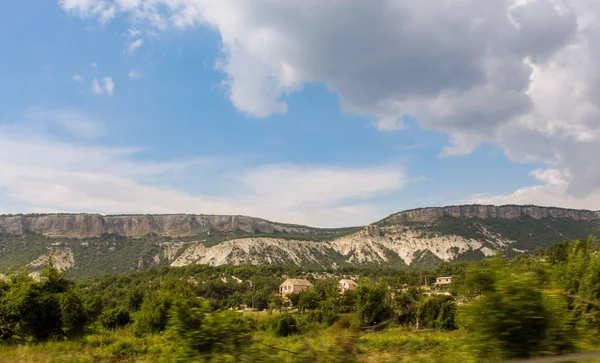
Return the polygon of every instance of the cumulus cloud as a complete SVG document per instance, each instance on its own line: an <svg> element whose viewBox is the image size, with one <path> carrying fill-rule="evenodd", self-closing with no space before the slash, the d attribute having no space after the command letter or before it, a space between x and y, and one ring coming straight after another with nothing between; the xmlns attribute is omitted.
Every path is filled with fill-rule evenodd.
<svg viewBox="0 0 600 363"><path fill-rule="evenodd" d="M131 70L130 72L129 70L128 77L131 79L138 79L144 76L143 75L143 74L136 70Z"/></svg>
<svg viewBox="0 0 600 363"><path fill-rule="evenodd" d="M588 194L584 197L573 195L568 192L568 175L565 175L562 171L554 169L549 169L545 170L536 170L531 173L541 183L537 185L520 188L512 193L505 195L493 195L485 194L473 195L464 202L479 204L493 204L497 205L510 204L529 204L579 209L600 210L600 191L594 191Z"/></svg>
<svg viewBox="0 0 600 363"><path fill-rule="evenodd" d="M141 39L137 39L129 43L127 50L129 54L134 53L137 49L143 45L143 40Z"/></svg>
<svg viewBox="0 0 600 363"><path fill-rule="evenodd" d="M51 211L117 213L171 213L242 214L267 218L279 221L306 224L325 227L368 223L391 212L371 200L401 189L407 181L404 171L397 164L362 168L344 168L332 166L266 165L251 166L209 157L161 162L143 159L143 150L133 147L107 147L68 139L52 137L54 130L30 127L21 123L0 127L0 197L4 210L14 213ZM78 111L32 109L27 117L43 122L47 122L75 134L94 134L93 120ZM218 188L217 192L197 192L202 183L213 183L208 189ZM189 189L180 185L187 181Z"/></svg>
<svg viewBox="0 0 600 363"><path fill-rule="evenodd" d="M296 0L285 1L267 0L160 0L140 2L69 0L60 3L69 13L106 19L110 9L128 14L136 25L156 28L206 26L219 32L223 43L223 57L218 67L224 73L230 101L239 109L258 118L287 112L286 96L308 83L321 82L338 95L345 112L377 117L376 127L384 131L402 130L405 116L416 119L423 128L446 132L451 144L441 152L442 157L471 153L484 142L496 143L516 162L541 162L565 175L565 185L549 185L551 189L562 188L565 198L580 198L600 191L600 90L600 2L593 0L487 0L386 0L375 2L359 0L336 1Z"/></svg>
<svg viewBox="0 0 600 363"><path fill-rule="evenodd" d="M84 81L84 77L78 74L74 74L76 75L73 75L72 79L77 82L82 82Z"/></svg>
<svg viewBox="0 0 600 363"><path fill-rule="evenodd" d="M103 78L105 89L105 91L110 95L112 95L115 85L113 79L110 77L105 77Z"/></svg>
<svg viewBox="0 0 600 363"><path fill-rule="evenodd" d="M96 78L94 78L92 82L92 92L97 94L101 94L103 91L100 85L100 84Z"/></svg>
<svg viewBox="0 0 600 363"><path fill-rule="evenodd" d="M103 135L105 130L102 123L86 114L77 110L71 109L51 109L36 107L32 107L25 112L25 116L26 122L12 127L12 131L18 130L30 132L43 132L48 130L48 126L60 126L73 135L90 139L99 137Z"/></svg>

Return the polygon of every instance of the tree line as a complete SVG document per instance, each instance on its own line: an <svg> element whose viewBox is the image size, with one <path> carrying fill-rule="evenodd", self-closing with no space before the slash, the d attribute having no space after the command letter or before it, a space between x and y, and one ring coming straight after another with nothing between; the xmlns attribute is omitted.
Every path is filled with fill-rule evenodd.
<svg viewBox="0 0 600 363"><path fill-rule="evenodd" d="M186 357L239 356L255 349L254 333L260 331L283 337L326 329L340 329L352 337L350 333L393 326L403 326L413 330L463 330L468 333L470 344L481 361L566 353L580 350L584 341L597 339L600 326L600 248L594 239L560 243L532 254L508 260L499 255L473 263L443 264L434 270L397 270L371 266L334 270L279 266L189 266L181 268L166 268L75 283L50 264L36 277L25 271L7 273L0 283L0 341L4 344L33 344L50 340L77 340L95 329L116 330L126 327L137 336L159 335L177 341ZM287 277L305 277L313 281L313 287L283 298L277 294L279 285ZM422 286L443 275L455 277L447 295L435 294L435 289ZM338 286L339 276L357 276L359 283L356 290L341 292ZM257 321L254 316L235 311L239 305L247 305L258 311L266 311L266 318Z"/></svg>

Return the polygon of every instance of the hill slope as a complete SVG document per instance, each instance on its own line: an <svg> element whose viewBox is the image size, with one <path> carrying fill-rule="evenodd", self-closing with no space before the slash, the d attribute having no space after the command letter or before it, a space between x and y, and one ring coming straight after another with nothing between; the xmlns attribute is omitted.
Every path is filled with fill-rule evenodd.
<svg viewBox="0 0 600 363"><path fill-rule="evenodd" d="M529 251L564 240L578 239L600 234L600 212L529 206L470 206L427 208L399 212L369 226L337 229L323 229L272 222L257 218L238 216L174 215L147 215L105 216L89 214L77 214L0 216L0 269L17 268L26 265L35 268L43 265L51 254L59 267L66 269L71 276L81 278L93 277L108 273L130 272L155 266L178 266L190 264L284 264L334 266L349 264L422 265L444 261L471 260L488 256L498 249L512 255Z"/></svg>

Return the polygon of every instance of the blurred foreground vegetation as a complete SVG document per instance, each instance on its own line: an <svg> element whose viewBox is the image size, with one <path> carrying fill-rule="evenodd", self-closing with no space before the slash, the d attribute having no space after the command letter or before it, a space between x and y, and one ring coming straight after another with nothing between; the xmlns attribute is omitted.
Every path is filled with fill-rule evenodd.
<svg viewBox="0 0 600 363"><path fill-rule="evenodd" d="M600 246L592 239L563 243L509 260L500 256L471 263L443 264L435 270L398 270L373 267L316 270L279 266L192 266L154 270L75 283L50 264L36 279L26 271L8 273L0 283L0 361L13 362L52 361L57 362L368 362L484 362L562 354L600 349ZM309 278L314 284L313 288L289 296L289 302L276 295L279 285L287 277ZM357 290L340 293L337 282L341 277L357 279L359 283ZM436 276L454 276L454 281L446 291L430 286Z"/></svg>

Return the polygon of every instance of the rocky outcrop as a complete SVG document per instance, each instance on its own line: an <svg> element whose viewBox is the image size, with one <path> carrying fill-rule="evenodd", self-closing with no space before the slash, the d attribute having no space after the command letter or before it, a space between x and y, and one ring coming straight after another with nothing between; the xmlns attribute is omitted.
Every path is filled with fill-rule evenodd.
<svg viewBox="0 0 600 363"><path fill-rule="evenodd" d="M405 211L394 214L381 221L385 224L398 224L415 222L430 223L446 216L458 218L475 218L486 219L490 218L509 219L515 219L527 216L536 219L540 219L549 217L554 218L567 218L584 221L591 221L600 220L600 212L596 211L565 209L550 207L508 205L504 206L466 205L462 206L453 206L437 208L424 208Z"/></svg>
<svg viewBox="0 0 600 363"><path fill-rule="evenodd" d="M280 224L262 219L243 216L195 215L180 214L172 215L140 215L104 216L97 214L49 214L47 215L10 215L0 216L0 232L21 235L27 233L36 233L52 237L83 238L99 237L105 234L116 234L128 237L139 237L151 235L171 236L175 237L201 234L214 231L219 232L232 232L239 231L262 234L284 233L308 235L321 235L335 233L335 230L326 230L301 226ZM460 218L493 218L514 219L525 216L540 219L548 217L557 218L568 218L584 221L600 220L600 212L533 206L498 206L466 205L437 208L427 208L404 211L390 216L380 223L367 226L362 232L364 236L373 238L380 235L379 225L400 225L404 223L416 222L431 223L445 216Z"/></svg>
<svg viewBox="0 0 600 363"><path fill-rule="evenodd" d="M182 251L170 266L182 266L192 264L222 265L227 264L235 265L246 264L283 264L332 266L336 263L355 264L384 264L397 263L412 264L419 252L428 251L442 261L451 261L464 253L476 251L483 256L492 255L495 248L510 248L511 241L496 240L480 241L458 236L442 236L427 238L420 237L421 231L405 229L397 233L391 233L386 236L370 236L369 233L379 229L372 227L354 234L323 242L300 241L272 238L249 238L229 240L211 247L206 247L202 243L194 242L182 246Z"/></svg>
<svg viewBox="0 0 600 363"><path fill-rule="evenodd" d="M318 229L299 226L291 226L270 222L262 219L243 216L184 215L140 215L106 216L95 214L55 214L53 215L10 216L0 216L0 233L22 234L29 233L37 233L53 237L84 238L99 237L105 234L116 234L129 237L140 237L150 235L179 236L193 235L212 231L225 232L244 231L242 232L268 234L276 232L304 234L320 234Z"/></svg>

